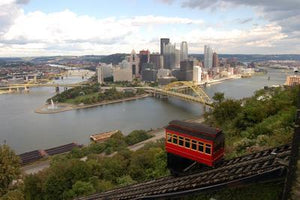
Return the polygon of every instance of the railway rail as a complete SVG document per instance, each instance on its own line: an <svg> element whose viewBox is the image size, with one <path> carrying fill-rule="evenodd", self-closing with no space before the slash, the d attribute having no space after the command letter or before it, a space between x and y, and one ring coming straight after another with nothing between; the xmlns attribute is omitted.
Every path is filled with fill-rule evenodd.
<svg viewBox="0 0 300 200"><path fill-rule="evenodd" d="M205 191L239 183L249 183L255 181L276 179L283 178L286 173L286 164L289 160L291 152L291 144L287 144L279 147L269 149L244 156L224 161L219 167L205 171L186 175L179 177L173 177L169 176L158 179L140 183L116 189L82 198L77 198L81 200L112 199L151 199L171 197L190 194Z"/></svg>

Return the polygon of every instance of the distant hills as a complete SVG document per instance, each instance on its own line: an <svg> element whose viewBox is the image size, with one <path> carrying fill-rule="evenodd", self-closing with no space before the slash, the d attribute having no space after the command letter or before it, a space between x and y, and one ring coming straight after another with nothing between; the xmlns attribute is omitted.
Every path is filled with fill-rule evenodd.
<svg viewBox="0 0 300 200"><path fill-rule="evenodd" d="M74 56L59 56L39 57L35 57L17 58L19 57L0 58L0 67L8 63L33 63L37 64L46 63L55 63L59 64L64 63L78 61L85 61L94 63L98 63L100 62L109 64L111 63L115 65L122 61L129 54L121 53L107 55L96 55ZM254 62L272 60L296 60L300 61L300 54L285 54L273 55L251 54L219 54L219 58L231 58L235 57L241 62ZM198 59L203 60L203 54L189 54Z"/></svg>
<svg viewBox="0 0 300 200"><path fill-rule="evenodd" d="M234 57L238 59L238 61L243 62L256 62L260 61L277 60L299 60L300 62L300 54L286 54L272 55L254 54L218 54L219 58L232 58ZM192 56L198 59L203 60L203 54L190 54L190 56Z"/></svg>

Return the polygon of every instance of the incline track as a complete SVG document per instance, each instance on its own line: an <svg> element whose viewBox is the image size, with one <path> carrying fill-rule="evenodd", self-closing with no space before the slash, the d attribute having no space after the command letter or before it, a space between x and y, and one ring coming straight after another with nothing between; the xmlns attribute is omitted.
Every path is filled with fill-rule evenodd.
<svg viewBox="0 0 300 200"><path fill-rule="evenodd" d="M250 182L260 180L268 180L281 178L285 174L286 170L285 164L289 159L291 151L291 144L286 145L266 150L240 157L225 161L217 168L198 173L191 174L180 177L173 177L169 176L158 179L132 185L97 194L92 195L88 197L78 198L81 200L110 199L148 199L169 197L193 193L206 190L213 189L242 182Z"/></svg>

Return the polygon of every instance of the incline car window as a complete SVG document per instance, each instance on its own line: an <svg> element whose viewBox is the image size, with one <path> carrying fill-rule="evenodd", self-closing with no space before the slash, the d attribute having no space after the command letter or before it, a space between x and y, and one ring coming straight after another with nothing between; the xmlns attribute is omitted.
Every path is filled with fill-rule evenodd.
<svg viewBox="0 0 300 200"><path fill-rule="evenodd" d="M207 154L211 154L211 145L210 144L206 144L205 153Z"/></svg>
<svg viewBox="0 0 300 200"><path fill-rule="evenodd" d="M172 136L169 132L167 135L167 141L170 142L172 141Z"/></svg>
<svg viewBox="0 0 300 200"><path fill-rule="evenodd" d="M204 152L204 143L200 142L199 143L199 150L200 152Z"/></svg>
<svg viewBox="0 0 300 200"><path fill-rule="evenodd" d="M176 144L177 144L178 140L177 138L179 137L177 135L173 135L173 143Z"/></svg>
<svg viewBox="0 0 300 200"><path fill-rule="evenodd" d="M197 150L197 141L193 140L192 141L192 147L190 147L194 150Z"/></svg>
<svg viewBox="0 0 300 200"><path fill-rule="evenodd" d="M179 136L179 143L177 143L181 146L183 146L183 140L184 138Z"/></svg>
<svg viewBox="0 0 300 200"><path fill-rule="evenodd" d="M190 139L186 138L185 139L185 146L186 148L190 148Z"/></svg>

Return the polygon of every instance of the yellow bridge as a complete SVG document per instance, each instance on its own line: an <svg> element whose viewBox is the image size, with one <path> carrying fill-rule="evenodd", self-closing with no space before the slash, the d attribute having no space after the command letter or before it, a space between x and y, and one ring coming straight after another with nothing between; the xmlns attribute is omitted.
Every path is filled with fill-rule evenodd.
<svg viewBox="0 0 300 200"><path fill-rule="evenodd" d="M159 95L176 97L184 100L189 101L200 103L211 107L213 102L210 98L200 86L188 81L176 81L178 82L173 82L165 86L160 88L148 87L135 87L138 88L144 89L155 95ZM53 87L57 88L62 87L68 88L82 86L88 84L84 82L81 83L69 84L50 83L40 84L13 84L6 87L0 87L0 90L10 90L15 89L19 90L21 88L25 90L28 90L29 88L36 87Z"/></svg>
<svg viewBox="0 0 300 200"><path fill-rule="evenodd" d="M152 87L144 88L150 90L155 95L157 94L162 95L176 97L184 100L191 101L203 104L211 107L213 102L210 98L201 87L202 86L197 85L192 82L186 81L176 81L178 82L173 82L161 88L154 88Z"/></svg>

